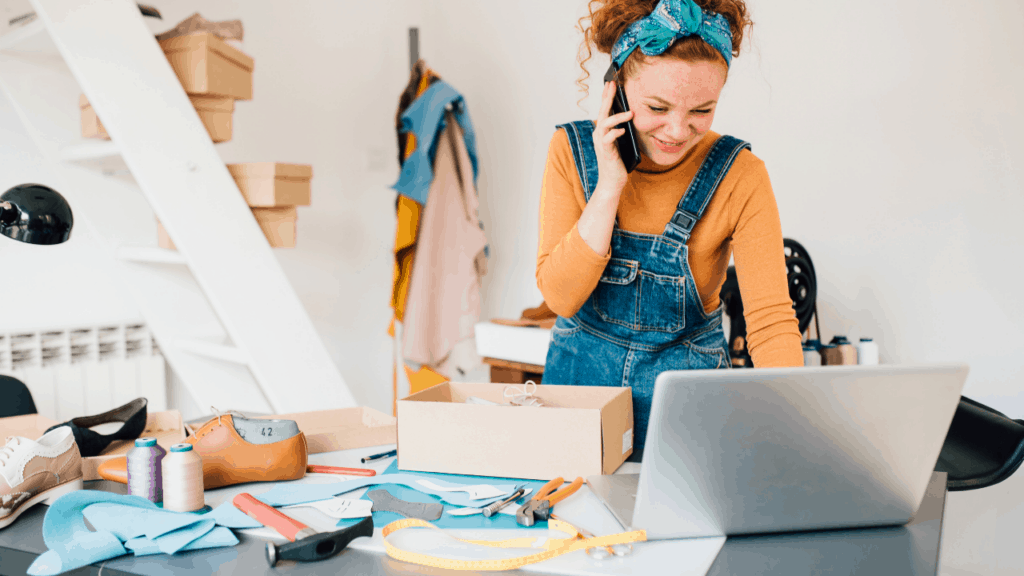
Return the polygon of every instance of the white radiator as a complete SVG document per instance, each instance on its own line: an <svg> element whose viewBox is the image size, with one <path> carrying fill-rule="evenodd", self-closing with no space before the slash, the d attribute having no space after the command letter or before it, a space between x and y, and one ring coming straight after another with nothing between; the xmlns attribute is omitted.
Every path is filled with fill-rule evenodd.
<svg viewBox="0 0 1024 576"><path fill-rule="evenodd" d="M145 324L125 324L29 332L0 333L0 374L10 375L24 382L30 390L40 415L60 421L80 416L99 414L141 396L149 399L148 412L167 410L167 385L166 364Z"/></svg>

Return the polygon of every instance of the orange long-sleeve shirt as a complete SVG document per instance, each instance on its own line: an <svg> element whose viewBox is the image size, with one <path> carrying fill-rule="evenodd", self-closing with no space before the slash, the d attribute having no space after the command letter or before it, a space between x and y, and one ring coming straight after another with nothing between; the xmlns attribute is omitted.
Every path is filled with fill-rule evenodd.
<svg viewBox="0 0 1024 576"><path fill-rule="evenodd" d="M720 304L719 295L733 251L747 327L748 347L755 367L799 366L803 364L800 335L787 284L781 227L776 201L763 162L747 150L741 152L716 191L688 241L689 263L705 312L713 312ZM539 288L550 308L561 316L571 317L581 308L595 288L612 254L598 255L581 238L576 226L586 203L565 130L558 129L551 140L543 179L540 209L540 234L536 277ZM619 226L626 231L661 235L679 202L719 135L710 131L674 166L666 170L655 166L647 158L629 176L617 209Z"/></svg>

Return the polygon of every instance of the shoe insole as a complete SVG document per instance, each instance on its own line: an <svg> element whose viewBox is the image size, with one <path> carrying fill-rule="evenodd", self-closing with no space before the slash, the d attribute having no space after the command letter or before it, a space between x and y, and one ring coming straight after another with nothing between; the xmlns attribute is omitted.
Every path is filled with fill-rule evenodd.
<svg viewBox="0 0 1024 576"><path fill-rule="evenodd" d="M297 424L290 420L278 420L248 419L233 415L233 422L236 432L246 441L253 444L268 444L281 441L296 436L299 432Z"/></svg>
<svg viewBox="0 0 1024 576"><path fill-rule="evenodd" d="M123 422L109 422L90 427L89 429L99 434L105 435L109 435L114 433L121 429L126 424Z"/></svg>

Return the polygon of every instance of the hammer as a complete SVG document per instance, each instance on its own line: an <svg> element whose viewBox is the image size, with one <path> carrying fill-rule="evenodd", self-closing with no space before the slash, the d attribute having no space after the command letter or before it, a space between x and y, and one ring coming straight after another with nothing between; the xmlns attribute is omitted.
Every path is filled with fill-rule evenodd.
<svg viewBox="0 0 1024 576"><path fill-rule="evenodd" d="M337 531L319 533L276 509L260 501L248 493L240 493L232 501L235 507L262 524L274 530L292 542L279 546L272 542L267 542L266 555L269 566L275 566L278 560L312 561L320 560L333 556L342 550L354 539L361 536L372 537L374 527L371 515L354 525Z"/></svg>

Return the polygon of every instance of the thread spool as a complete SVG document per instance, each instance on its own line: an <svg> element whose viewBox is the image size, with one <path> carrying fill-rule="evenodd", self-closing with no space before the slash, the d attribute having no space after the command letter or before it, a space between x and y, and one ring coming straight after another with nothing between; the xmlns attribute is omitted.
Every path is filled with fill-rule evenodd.
<svg viewBox="0 0 1024 576"><path fill-rule="evenodd" d="M159 503L163 500L162 481L162 460L166 454L165 450L157 444L156 438L146 438L135 439L135 446L127 453L128 494L145 498L154 503Z"/></svg>
<svg viewBox="0 0 1024 576"><path fill-rule="evenodd" d="M804 367L815 366L821 366L821 356L817 349L813 346L805 345L803 347Z"/></svg>
<svg viewBox="0 0 1024 576"><path fill-rule="evenodd" d="M870 338L861 338L857 345L858 361L858 365L879 365L879 346Z"/></svg>
<svg viewBox="0 0 1024 576"><path fill-rule="evenodd" d="M842 357L836 345L832 344L823 344L820 350L821 365L825 366L838 365L842 365Z"/></svg>
<svg viewBox="0 0 1024 576"><path fill-rule="evenodd" d="M849 341L845 335L837 335L831 340L830 344L835 345L839 352L840 361L837 363L843 365L857 365L857 348Z"/></svg>
<svg viewBox="0 0 1024 576"><path fill-rule="evenodd" d="M193 450L192 444L182 443L171 446L170 451L164 458L162 463L164 496L163 503L164 509L179 512L190 512L202 509L205 505L204 494L202 457Z"/></svg>

